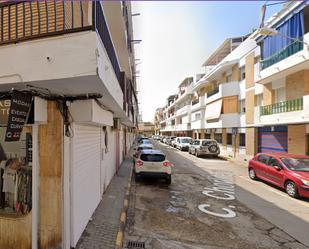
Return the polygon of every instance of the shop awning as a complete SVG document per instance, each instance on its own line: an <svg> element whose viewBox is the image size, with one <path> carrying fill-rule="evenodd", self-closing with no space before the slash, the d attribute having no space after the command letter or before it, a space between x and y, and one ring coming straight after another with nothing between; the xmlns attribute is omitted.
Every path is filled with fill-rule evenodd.
<svg viewBox="0 0 309 249"><path fill-rule="evenodd" d="M206 109L205 116L206 120L218 119L219 118L221 114L222 104L222 99L219 100L214 102L213 102L207 105L206 104Z"/></svg>

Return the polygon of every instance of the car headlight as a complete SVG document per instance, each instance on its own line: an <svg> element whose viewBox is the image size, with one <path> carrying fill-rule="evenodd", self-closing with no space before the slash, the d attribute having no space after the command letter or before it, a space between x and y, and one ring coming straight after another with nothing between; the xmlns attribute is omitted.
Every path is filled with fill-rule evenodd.
<svg viewBox="0 0 309 249"><path fill-rule="evenodd" d="M308 186L309 186L309 180L307 180L301 179L301 180L303 183L304 184Z"/></svg>

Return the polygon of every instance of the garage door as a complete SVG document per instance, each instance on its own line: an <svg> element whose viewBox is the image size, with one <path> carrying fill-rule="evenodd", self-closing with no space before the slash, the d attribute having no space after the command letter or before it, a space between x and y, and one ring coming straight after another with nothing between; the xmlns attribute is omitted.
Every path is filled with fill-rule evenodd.
<svg viewBox="0 0 309 249"><path fill-rule="evenodd" d="M258 151L261 152L267 153L286 152L288 151L288 143L287 130L287 126L275 126L271 127L265 127L259 128L258 133Z"/></svg>
<svg viewBox="0 0 309 249"><path fill-rule="evenodd" d="M71 175L71 246L75 247L88 222L100 201L100 148L101 144L100 129L99 127L75 125L74 130L74 135L72 139L72 149L73 157Z"/></svg>

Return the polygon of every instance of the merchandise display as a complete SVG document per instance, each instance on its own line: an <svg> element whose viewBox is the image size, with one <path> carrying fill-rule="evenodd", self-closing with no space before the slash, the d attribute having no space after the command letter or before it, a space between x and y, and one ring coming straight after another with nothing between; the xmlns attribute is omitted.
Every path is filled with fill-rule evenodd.
<svg viewBox="0 0 309 249"><path fill-rule="evenodd" d="M1 141L0 146L0 213L7 213L26 214L30 212L32 207L32 137L30 132L24 135L25 139L18 142L10 143Z"/></svg>

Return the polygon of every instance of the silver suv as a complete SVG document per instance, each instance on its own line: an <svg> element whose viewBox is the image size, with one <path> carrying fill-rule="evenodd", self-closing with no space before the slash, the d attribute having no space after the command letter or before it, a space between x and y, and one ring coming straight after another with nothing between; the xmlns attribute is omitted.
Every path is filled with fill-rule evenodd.
<svg viewBox="0 0 309 249"><path fill-rule="evenodd" d="M218 156L220 152L220 149L218 143L215 141L217 140L209 139L196 139L198 140L193 140L189 148L189 154L193 154L197 157L201 156L202 155L207 155Z"/></svg>

